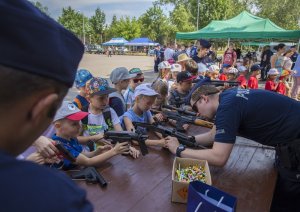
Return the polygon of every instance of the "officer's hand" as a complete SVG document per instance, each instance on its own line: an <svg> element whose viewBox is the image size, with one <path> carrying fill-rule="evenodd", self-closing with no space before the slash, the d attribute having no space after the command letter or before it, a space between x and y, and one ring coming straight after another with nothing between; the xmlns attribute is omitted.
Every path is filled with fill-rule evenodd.
<svg viewBox="0 0 300 212"><path fill-rule="evenodd" d="M50 158L56 156L59 152L57 148L55 147L53 143L55 143L54 141L50 139L45 137L46 136L41 136L34 142L34 146L36 147L38 153L39 153L45 158Z"/></svg>
<svg viewBox="0 0 300 212"><path fill-rule="evenodd" d="M179 145L178 139L175 137L171 137L169 136L165 138L166 142L166 145L170 152L173 152L171 153L176 154L176 150Z"/></svg>

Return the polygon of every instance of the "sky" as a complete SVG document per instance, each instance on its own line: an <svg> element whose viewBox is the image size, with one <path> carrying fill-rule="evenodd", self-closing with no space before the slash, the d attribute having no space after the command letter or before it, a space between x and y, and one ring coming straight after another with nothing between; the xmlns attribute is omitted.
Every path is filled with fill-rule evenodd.
<svg viewBox="0 0 300 212"><path fill-rule="evenodd" d="M138 17L144 13L152 6L153 0L32 0L35 1L39 1L42 5L47 7L51 17L56 19L60 16L62 12L62 8L70 6L74 9L79 11L83 13L86 17L91 17L98 6L105 13L106 17L106 24L110 24L114 14L119 18L123 16ZM167 15L171 7L169 6L164 6L165 12Z"/></svg>

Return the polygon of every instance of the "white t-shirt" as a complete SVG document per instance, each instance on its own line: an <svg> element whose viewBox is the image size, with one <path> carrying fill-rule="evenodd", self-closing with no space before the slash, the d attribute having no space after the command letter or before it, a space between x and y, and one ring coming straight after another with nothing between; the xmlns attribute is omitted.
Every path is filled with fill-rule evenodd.
<svg viewBox="0 0 300 212"><path fill-rule="evenodd" d="M89 136L96 135L103 132L108 129L108 125L106 123L104 119L103 113L101 114L96 115L91 113L90 109L89 111L87 129L83 131L83 136ZM120 121L115 111L111 108L110 109L111 113L111 117L113 125L119 124L120 122Z"/></svg>
<svg viewBox="0 0 300 212"><path fill-rule="evenodd" d="M170 48L166 48L164 52L164 57L165 61L169 60L169 59L173 58L175 51L174 50Z"/></svg>

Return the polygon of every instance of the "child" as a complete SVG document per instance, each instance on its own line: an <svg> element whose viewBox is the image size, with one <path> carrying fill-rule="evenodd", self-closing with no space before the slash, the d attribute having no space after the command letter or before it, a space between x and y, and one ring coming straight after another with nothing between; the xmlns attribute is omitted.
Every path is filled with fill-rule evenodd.
<svg viewBox="0 0 300 212"><path fill-rule="evenodd" d="M83 136L78 136L78 139L81 144L89 144L89 149L92 150L94 149L97 142L102 139L105 130L110 130L121 131L123 130L120 124L120 121L116 113L112 108L108 107L108 95L117 90L109 87L107 80L100 78L93 78L87 82L86 87L86 91L88 95L87 98L90 104L85 109L84 107L82 111L89 112L89 114L86 118L82 120L83 130ZM135 158L137 150L132 147L130 150L130 154L132 154Z"/></svg>
<svg viewBox="0 0 300 212"><path fill-rule="evenodd" d="M198 63L197 66L198 64L198 75L197 79L201 79L201 80L205 78L206 74L206 73L208 70L208 69L206 65L202 63Z"/></svg>
<svg viewBox="0 0 300 212"><path fill-rule="evenodd" d="M223 81L227 81L227 76L228 70L232 67L228 64L223 64L222 69L220 72L221 73L219 77L219 80Z"/></svg>
<svg viewBox="0 0 300 212"><path fill-rule="evenodd" d="M283 70L281 73L280 78L279 76L279 80L276 90L276 92L281 94L284 95L289 96L290 87L288 85L287 80L291 72L287 70Z"/></svg>
<svg viewBox="0 0 300 212"><path fill-rule="evenodd" d="M219 80L219 67L216 65L213 65L209 66L209 68L206 74L206 76L210 78L212 80Z"/></svg>
<svg viewBox="0 0 300 212"><path fill-rule="evenodd" d="M174 105L179 108L185 105L185 99L186 97L189 93L191 89L192 85L192 80L195 79L196 76L192 76L189 72L185 71L181 72L177 75L177 89L175 90L170 91L170 95L168 101L170 105Z"/></svg>
<svg viewBox="0 0 300 212"><path fill-rule="evenodd" d="M168 82L171 76L170 70L171 68L171 66L168 61L164 61L160 63L159 64L158 66L159 74L157 79L160 79L166 82Z"/></svg>
<svg viewBox="0 0 300 212"><path fill-rule="evenodd" d="M238 69L239 72L238 73L239 75L236 81L240 83L240 88L245 89L247 88L247 80L245 76L245 74L247 70L248 69L244 66L239 66Z"/></svg>
<svg viewBox="0 0 300 212"><path fill-rule="evenodd" d="M85 88L86 82L92 78L93 77L91 73L88 70L84 69L79 69L76 74L75 81L75 85L78 90L79 90L79 94L77 95L73 101L74 104L80 109L81 109L89 104L89 103L86 98Z"/></svg>
<svg viewBox="0 0 300 212"><path fill-rule="evenodd" d="M140 85L136 87L134 94L135 100L133 107L128 110L122 117L122 124L124 128L128 131L134 131L135 129L132 123L133 122L151 123L149 124L155 123L150 111L152 105L153 105L158 94L151 88L151 84L147 83ZM161 138L160 140L155 140L147 139L145 142L147 146L158 146L165 147L166 144L165 139ZM146 130L142 128L140 129L145 132L146 132Z"/></svg>
<svg viewBox="0 0 300 212"><path fill-rule="evenodd" d="M177 63L171 65L171 78L168 82L169 86L169 93L172 90L177 89L177 81L176 83L177 74L181 72L182 70L182 68L180 64L175 64Z"/></svg>
<svg viewBox="0 0 300 212"><path fill-rule="evenodd" d="M188 57L189 56L185 53L180 53L182 54L179 54L177 59L177 63L181 65L182 69L182 71L188 71L188 68L186 66L187 62L190 61L194 61L190 59L192 58Z"/></svg>
<svg viewBox="0 0 300 212"><path fill-rule="evenodd" d="M129 74L129 71L124 67L120 67L113 70L110 75L110 79L112 83L115 87L116 91L110 94L109 97L109 104L115 111L119 117L123 115L127 110L127 108L124 97L122 93L122 91L127 89L128 85L129 85L130 79L134 78L138 75L136 74Z"/></svg>
<svg viewBox="0 0 300 212"><path fill-rule="evenodd" d="M161 80L157 80L152 86L153 90L159 94L156 99L154 103L151 108L152 109L156 110L161 111L162 107L162 105L166 105L167 104L168 88L168 84L165 82Z"/></svg>
<svg viewBox="0 0 300 212"><path fill-rule="evenodd" d="M131 79L128 87L124 94L125 104L126 102L126 107L129 108L133 105L133 100L134 102L133 96L134 90L136 87L137 86L143 82L144 80L143 72L138 68L134 68L129 71L129 74L136 74L137 76L135 78Z"/></svg>
<svg viewBox="0 0 300 212"><path fill-rule="evenodd" d="M277 77L279 74L278 70L274 68L273 68L269 70L267 74L268 78L267 76L267 80L265 86L265 90L273 91L276 92L276 90L277 86L275 81Z"/></svg>
<svg viewBox="0 0 300 212"><path fill-rule="evenodd" d="M237 75L238 74L238 70L236 68L232 67L227 71L227 80L230 81L236 81Z"/></svg>
<svg viewBox="0 0 300 212"><path fill-rule="evenodd" d="M258 80L257 78L260 73L261 68L260 67L258 64L255 64L251 66L251 75L248 81L248 88L251 89L258 89Z"/></svg>
<svg viewBox="0 0 300 212"><path fill-rule="evenodd" d="M120 154L129 152L128 144L126 142L122 143L117 143L113 149L110 145L105 145L97 148L94 152L83 152L83 149L76 138L80 132L81 124L80 126L80 121L89 114L79 110L73 103L68 101L64 101L55 116L53 122L56 130L56 134L52 138L55 142L62 144L70 153L77 160L73 163L77 165L88 166L96 166L100 164L104 161L114 156ZM72 168L72 162L64 158L58 167L65 168ZM54 165L58 168L57 164Z"/></svg>
<svg viewBox="0 0 300 212"><path fill-rule="evenodd" d="M185 62L186 71L188 71L192 75L197 77L198 73L198 64L193 60L189 60Z"/></svg>

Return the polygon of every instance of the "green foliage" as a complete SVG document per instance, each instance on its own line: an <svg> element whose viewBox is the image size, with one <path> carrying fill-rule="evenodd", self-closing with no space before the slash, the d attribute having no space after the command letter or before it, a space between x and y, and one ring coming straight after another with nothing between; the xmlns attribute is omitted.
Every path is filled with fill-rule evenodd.
<svg viewBox="0 0 300 212"><path fill-rule="evenodd" d="M33 5L39 9L44 13L49 16L50 16L50 12L48 11L48 7L44 6L38 1L30 1Z"/></svg>
<svg viewBox="0 0 300 212"><path fill-rule="evenodd" d="M98 7L95 11L95 14L91 17L89 21L92 29L93 43L100 43L102 42L102 38L104 33L105 19L105 13L99 8Z"/></svg>
<svg viewBox="0 0 300 212"><path fill-rule="evenodd" d="M170 13L170 17L172 24L176 26L176 31L185 32L193 31L197 29L196 28L192 23L193 19L192 15L187 10L183 4L179 4L175 6L174 10Z"/></svg>
<svg viewBox="0 0 300 212"><path fill-rule="evenodd" d="M169 33L172 32L177 29L171 27L170 21L164 13L160 6L156 5L152 5L154 6L150 8L139 18L139 20L141 24L142 31L141 35L149 38L157 42L162 43L166 42L169 38Z"/></svg>
<svg viewBox="0 0 300 212"><path fill-rule="evenodd" d="M292 30L299 29L298 21L300 20L300 4L299 0L272 0L272 2L271 2L267 0L257 0L256 3L257 7L259 11L256 15L266 18L268 18L276 24L282 28Z"/></svg>

